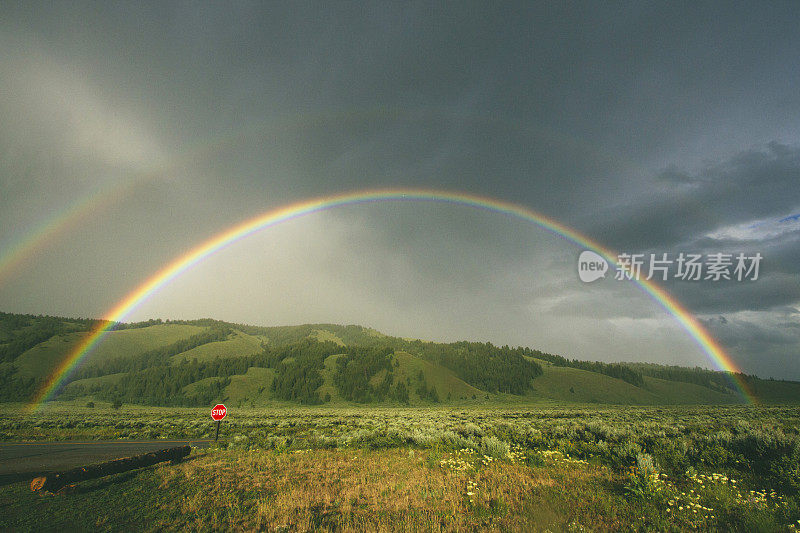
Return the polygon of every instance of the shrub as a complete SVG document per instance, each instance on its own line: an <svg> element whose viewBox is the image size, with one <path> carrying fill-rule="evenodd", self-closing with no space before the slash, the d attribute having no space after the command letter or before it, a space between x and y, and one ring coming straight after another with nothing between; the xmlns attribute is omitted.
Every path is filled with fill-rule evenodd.
<svg viewBox="0 0 800 533"><path fill-rule="evenodd" d="M459 431L461 434L468 437L475 436L479 437L484 435L483 431L480 427L475 424L471 422L467 422Z"/></svg>
<svg viewBox="0 0 800 533"><path fill-rule="evenodd" d="M632 469L628 477L628 482L625 487L626 491L636 496L643 498L648 498L652 496L661 489L658 470L651 455L644 453L639 453L636 457L636 465Z"/></svg>
<svg viewBox="0 0 800 533"><path fill-rule="evenodd" d="M652 457L646 453L638 453L636 459L636 468L640 475L648 478L658 477L658 472Z"/></svg>
<svg viewBox="0 0 800 533"><path fill-rule="evenodd" d="M486 437L486 436L481 439L478 451L482 454L497 458L504 458L508 456L510 452L510 448L509 444L492 436Z"/></svg>

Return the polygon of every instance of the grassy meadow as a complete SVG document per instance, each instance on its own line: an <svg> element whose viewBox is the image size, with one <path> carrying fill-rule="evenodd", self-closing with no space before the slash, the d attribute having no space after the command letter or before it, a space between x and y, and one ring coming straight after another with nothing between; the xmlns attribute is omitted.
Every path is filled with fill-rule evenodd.
<svg viewBox="0 0 800 533"><path fill-rule="evenodd" d="M793 407L622 407L608 406L518 407L490 405L463 408L291 407L230 409L218 445L193 452L190 459L178 465L165 464L79 484L63 495L43 496L30 492L25 482L0 487L0 529L155 530L165 529L283 531L463 531L475 529L505 531L674 531L697 530L738 531L792 531L800 517L800 409ZM117 411L102 403L93 409L67 402L55 402L32 416L4 414L0 421L0 440L213 438L213 425L206 409L124 406Z"/></svg>

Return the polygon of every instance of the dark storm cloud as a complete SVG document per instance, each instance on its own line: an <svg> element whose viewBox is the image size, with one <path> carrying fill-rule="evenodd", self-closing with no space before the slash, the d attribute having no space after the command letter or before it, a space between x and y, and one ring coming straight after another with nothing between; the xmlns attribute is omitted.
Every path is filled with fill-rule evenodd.
<svg viewBox="0 0 800 533"><path fill-rule="evenodd" d="M653 196L616 207L616 214L609 213L609 222L601 227L604 240L619 249L672 249L680 245L709 244L706 235L726 226L768 219L776 223L800 205L800 148L771 143L766 148L744 151L725 161L705 167L695 174L671 168L652 180Z"/></svg>
<svg viewBox="0 0 800 533"><path fill-rule="evenodd" d="M756 372L761 375L783 379L800 379L800 370L797 365L797 358L800 353L800 331L797 327L800 319L800 314L797 309L787 308L765 316L744 313L730 316L727 320L724 316L712 318L704 321L713 335L732 351L740 355L739 362L746 372Z"/></svg>
<svg viewBox="0 0 800 533"><path fill-rule="evenodd" d="M446 5L415 3L6 3L0 22L0 249L6 249L53 216L99 189L129 186L127 194L98 209L33 260L10 286L0 286L0 307L11 310L95 316L174 256L233 223L290 201L358 188L413 186L462 190L518 202L585 232L605 244L624 251L761 251L765 258L762 279L750 284L670 283L667 287L695 312L721 316L750 311L749 324L770 323L783 307L797 306L800 256L796 232L742 233L740 226L785 217L800 210L800 85L798 4L599 4L465 3ZM578 282L573 269L578 249L532 225L464 208L346 209L301 227L312 233L275 240L292 249L258 256L265 264L241 265L251 277L275 267L267 262L305 250L324 250L324 258L298 269L276 272L284 286L302 291L307 279L328 280L326 297L308 297L309 314L317 300L331 301L320 309L353 321L397 324L404 334L446 338L470 336L558 348L560 336L575 356L614 357L614 339L638 329L601 323L597 309L614 320L651 320L654 339L664 312L645 300L630 305L612 283L590 291ZM237 321L277 323L305 320L297 310L272 311L243 297L228 311ZM253 279L241 274L225 290L245 296ZM163 308L178 316L195 312L177 296ZM673 350L666 335L652 353L668 357ZM527 323L549 313L558 317L528 330ZM756 349L732 335L737 351ZM575 339L577 327L590 327L584 339ZM353 253L361 263L342 266Z"/></svg>
<svg viewBox="0 0 800 533"><path fill-rule="evenodd" d="M705 167L700 172L690 173L673 168L654 178L654 188L661 187L652 198L621 207L618 215L608 217L614 221L603 226L602 239L618 249L630 252L672 253L673 258L680 252L708 254L720 252L735 254L741 252L751 255L759 252L763 257L758 280L747 282L726 281L709 283L694 283L674 280L667 284L668 289L693 310L701 313L732 312L744 310L767 310L800 301L800 231L794 226L780 221L800 205L800 148L772 143L763 149L745 151L725 161ZM658 182L670 184L659 186Z"/></svg>
<svg viewBox="0 0 800 533"><path fill-rule="evenodd" d="M786 306L800 301L800 284L798 284L798 273L791 274L769 275L752 282L724 281L710 283L676 282L668 285L670 292L678 297L683 303L696 312L703 313L733 312L738 311L765 311Z"/></svg>
<svg viewBox="0 0 800 533"><path fill-rule="evenodd" d="M731 345L746 343L753 347L760 345L764 347L774 345L791 345L796 348L800 343L800 335L791 327L780 325L772 327L766 327L743 320L727 320L722 316L717 319L712 319L706 322L717 334L721 338Z"/></svg>
<svg viewBox="0 0 800 533"><path fill-rule="evenodd" d="M57 5L52 11L20 6L9 18L61 56L78 59L79 67L100 78L99 85L129 102L147 102L147 114L161 118L157 128L177 145L201 133L210 136L287 114L312 114L333 109L355 114L381 106L421 112L422 119L408 125L401 112L399 120L337 121L295 133L298 169L291 182L301 192L384 183L433 183L519 198L546 212L575 213L613 192L626 192L627 185L613 180L613 174L631 172L632 162L646 160L655 146L708 122L695 108L721 106L720 94L735 93L742 99L755 84L754 73L788 39L787 14L779 9L743 13L734 8L695 7L689 12L634 4L610 13L590 4L578 10L549 6L491 6L472 3L455 9L421 5L321 6L258 6L218 4L149 6L112 3L96 10ZM782 87L789 70L779 75L764 94L795 106L799 97ZM354 163L331 173L330 163L355 152ZM469 115L491 117L495 125L470 122ZM243 171L241 179L259 183L265 176ZM677 109L676 93L692 103ZM360 149L372 154L368 161L356 156ZM442 108L454 118L441 117ZM426 108L435 111L425 120Z"/></svg>

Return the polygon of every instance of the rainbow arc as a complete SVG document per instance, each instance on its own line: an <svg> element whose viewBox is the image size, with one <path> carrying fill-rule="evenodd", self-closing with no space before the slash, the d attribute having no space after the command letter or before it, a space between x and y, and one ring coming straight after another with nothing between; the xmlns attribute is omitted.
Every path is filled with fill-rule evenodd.
<svg viewBox="0 0 800 533"><path fill-rule="evenodd" d="M180 275L206 258L255 233L307 215L340 207L381 202L427 202L453 204L507 215L527 221L547 230L569 242L599 254L611 264L616 263L617 254L588 237L548 217L520 205L487 197L451 191L414 189L389 189L360 191L305 200L271 210L242 222L210 238L167 264L129 293L104 315L106 320L89 333L60 363L34 397L28 407L31 412L54 396L71 372L117 323L123 321L137 306ZM672 315L707 356L716 369L731 373L743 397L749 402L755 401L741 375L741 371L733 360L696 318L653 280L633 279L635 283L651 298Z"/></svg>

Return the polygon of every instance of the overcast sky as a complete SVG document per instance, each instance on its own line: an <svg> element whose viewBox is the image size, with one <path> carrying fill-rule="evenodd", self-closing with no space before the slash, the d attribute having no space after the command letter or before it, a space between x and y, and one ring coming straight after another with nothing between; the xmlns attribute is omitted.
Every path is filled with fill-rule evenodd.
<svg viewBox="0 0 800 533"><path fill-rule="evenodd" d="M756 281L668 281L664 287L699 317L746 373L800 379L800 222L787 217L800 213L800 19L799 3L634 3L549 4L275 3L0 3L0 260L42 227L59 228L0 278L0 311L98 317L168 261L240 220L300 199L363 188L420 187L464 191L522 204L576 229L614 250L631 253L762 253L761 273ZM671 315L631 284L608 279L585 285L576 276L579 248L527 222L453 205L402 203L347 207L298 219L243 240L195 267L141 305L130 319L208 317L261 325L325 322L363 324L394 335L435 340L480 340L527 346L582 359L712 366ZM75 205L81 215L59 224Z"/></svg>

